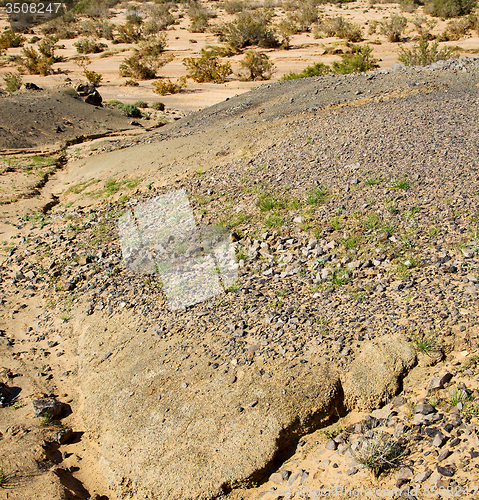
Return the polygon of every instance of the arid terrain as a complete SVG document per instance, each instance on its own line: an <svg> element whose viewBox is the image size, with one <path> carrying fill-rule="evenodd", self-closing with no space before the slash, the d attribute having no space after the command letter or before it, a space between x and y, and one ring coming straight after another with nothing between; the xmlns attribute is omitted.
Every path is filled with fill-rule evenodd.
<svg viewBox="0 0 479 500"><path fill-rule="evenodd" d="M63 59L49 76L22 75L44 90L22 89L0 95L0 500L156 500L306 498L477 498L479 485L479 193L478 168L479 57L460 57L411 67L396 64L398 44L414 45L419 34L408 25L398 42L388 42L385 35L366 35L361 43L381 40L372 47L381 67L359 72L277 81L281 76L319 62L348 61L323 51L332 44L351 50L338 38L315 38L313 30L289 36L290 48L262 48L278 68L271 80L242 82L232 73L223 84L191 82L181 92L162 96L152 92L152 78L127 87L117 73L125 52L104 58L92 53L90 69L101 73L103 106L89 104L79 67L73 63L75 39L57 39ZM225 231L235 253L238 277L209 299L175 310L164 273L139 272L125 256L131 249L121 240L121 225L130 212L138 221L145 207L170 192L185 192L207 256L209 229ZM175 58L158 69L158 76L176 79L187 74L181 59L197 55L206 44L219 44L216 34L188 32L190 5L179 3L172 11L179 24L168 25L166 54ZM353 3L317 6L320 16L340 14L362 25L403 9L396 4ZM128 104L146 100L140 117L106 102L112 98ZM470 27L466 36L452 43L472 52L478 35ZM204 4L219 13L210 23L234 19L219 1ZM5 50L3 74L16 69L8 56L23 51L20 47ZM111 21L126 20L127 5L113 5ZM274 4L277 25L294 8ZM430 33L442 34L450 21L428 15L437 22ZM236 73L245 50L229 58ZM151 107L161 100L164 110Z"/></svg>

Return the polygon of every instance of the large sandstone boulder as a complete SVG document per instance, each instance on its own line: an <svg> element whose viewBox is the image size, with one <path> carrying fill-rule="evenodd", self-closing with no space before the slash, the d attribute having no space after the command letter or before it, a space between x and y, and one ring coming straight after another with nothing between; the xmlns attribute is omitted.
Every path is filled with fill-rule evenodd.
<svg viewBox="0 0 479 500"><path fill-rule="evenodd" d="M111 486L121 498L138 498L179 500L215 498L222 493L236 487L254 484L268 474L274 459L289 452L301 435L321 427L340 404L340 381L335 371L315 360L304 363L287 361L283 358L266 363L255 361L250 365L236 366L225 359L213 360L204 349L225 339L216 333L207 338L199 332L188 336L183 331L160 338L150 331L137 331L138 323L112 318L106 324L93 316L89 327L85 327L80 339L80 377L83 395L83 418L90 437L99 443L102 456L101 461Z"/></svg>
<svg viewBox="0 0 479 500"><path fill-rule="evenodd" d="M361 353L352 363L349 371L342 378L342 383L346 408L370 411L379 407L396 394L400 387L401 379L416 364L416 352L412 345L399 335L386 335L377 340L363 345Z"/></svg>

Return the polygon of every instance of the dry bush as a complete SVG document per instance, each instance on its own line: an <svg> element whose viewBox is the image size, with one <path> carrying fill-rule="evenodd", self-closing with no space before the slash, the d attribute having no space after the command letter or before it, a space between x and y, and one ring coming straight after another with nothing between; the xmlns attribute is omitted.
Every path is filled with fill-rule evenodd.
<svg viewBox="0 0 479 500"><path fill-rule="evenodd" d="M270 79L274 71L274 65L267 55L261 52L256 52L253 50L246 51L244 59L240 63L241 68L247 72L246 75L240 73L239 75L240 79L244 81L265 80Z"/></svg>
<svg viewBox="0 0 479 500"><path fill-rule="evenodd" d="M17 71L16 73L8 72L3 76L3 79L5 83L7 92L14 92L20 89L22 85L23 79L21 73Z"/></svg>
<svg viewBox="0 0 479 500"><path fill-rule="evenodd" d="M165 33L160 33L157 35L150 35L144 40L139 43L139 47L137 51L140 58L151 57L158 57L162 53L163 53L167 46L166 35Z"/></svg>
<svg viewBox="0 0 479 500"><path fill-rule="evenodd" d="M410 13L414 12L417 9L418 5L412 0L401 0L400 5L401 10L404 12Z"/></svg>
<svg viewBox="0 0 479 500"><path fill-rule="evenodd" d="M404 47L400 47L398 53L398 60L404 64L409 66L428 65L440 60L447 60L454 57L458 57L459 55L458 51L447 46L439 50L437 41L434 41L431 46L429 43L429 34L424 32L418 43L414 45L411 49L405 49Z"/></svg>
<svg viewBox="0 0 479 500"><path fill-rule="evenodd" d="M166 36L163 32L158 35L154 35L150 36L146 39L141 41L138 48L134 50L134 54L129 57L125 58L119 68L119 72L120 76L130 78L136 80L145 80L155 78L157 70L172 60L172 56L161 58L159 57L166 47Z"/></svg>
<svg viewBox="0 0 479 500"><path fill-rule="evenodd" d="M5 30L0 36L0 50L5 50L12 47L21 47L27 39L23 35L19 33L15 33L10 30Z"/></svg>
<svg viewBox="0 0 479 500"><path fill-rule="evenodd" d="M168 26L173 25L176 21L176 17L171 13L172 6L168 3L166 4L162 4L151 6L148 11L149 18L144 24L144 30L145 34L153 34L164 30L168 28Z"/></svg>
<svg viewBox="0 0 479 500"><path fill-rule="evenodd" d="M275 29L271 24L272 12L265 10L261 10L254 13L248 12L243 12L237 15L235 20L217 27L217 33L222 41L228 42L233 48L238 49L253 45L257 45L261 47L274 47L278 46L278 41Z"/></svg>
<svg viewBox="0 0 479 500"><path fill-rule="evenodd" d="M186 58L182 61L188 71L187 76L197 82L202 83L206 82L223 83L230 74L232 73L231 64L228 62L221 64L218 57L212 49L202 49L200 58Z"/></svg>
<svg viewBox="0 0 479 500"><path fill-rule="evenodd" d="M154 92L161 95L172 94L180 92L184 88L186 87L186 77L181 77L175 82L169 79L162 80L158 82L154 82L151 84L155 86Z"/></svg>
<svg viewBox="0 0 479 500"><path fill-rule="evenodd" d="M240 0L230 0L223 3L222 6L228 14L235 14L241 12L246 9L246 7L245 2L244 2Z"/></svg>
<svg viewBox="0 0 479 500"><path fill-rule="evenodd" d="M387 37L388 41L393 42L399 42L402 34L407 25L407 19L403 16L397 14L393 14L389 19L381 23L381 34Z"/></svg>
<svg viewBox="0 0 479 500"><path fill-rule="evenodd" d="M104 19L98 20L88 19L78 24L78 32L82 35L88 37L104 38L110 40L114 40L114 32L115 26Z"/></svg>
<svg viewBox="0 0 479 500"><path fill-rule="evenodd" d="M368 35L371 35L376 34L377 30L378 26L379 28L380 22L377 20L373 20L369 22L368 33Z"/></svg>
<svg viewBox="0 0 479 500"><path fill-rule="evenodd" d="M438 37L438 41L454 41L458 40L463 36L467 34L472 27L472 24L469 18L462 18L460 19L456 19L448 22L446 30Z"/></svg>
<svg viewBox="0 0 479 500"><path fill-rule="evenodd" d="M104 51L108 46L104 43L90 39L86 38L82 38L73 44L75 46L78 53L82 54L99 53Z"/></svg>
<svg viewBox="0 0 479 500"><path fill-rule="evenodd" d="M32 47L27 47L23 48L23 57L20 65L30 74L37 74L43 76L45 76L51 73L51 68L54 61L54 57L47 57L43 54L38 52Z"/></svg>
<svg viewBox="0 0 479 500"><path fill-rule="evenodd" d="M340 38L345 39L351 42L358 42L362 40L362 28L358 24L352 23L348 21L341 16L338 16L322 22L319 27L319 30L323 32L328 36L332 37L333 36Z"/></svg>
<svg viewBox="0 0 479 500"><path fill-rule="evenodd" d="M204 33L209 27L209 19L217 17L217 14L213 11L201 5L197 4L192 4L188 10L188 16L190 17L191 23L189 27L189 31L193 33Z"/></svg>
<svg viewBox="0 0 479 500"><path fill-rule="evenodd" d="M471 14L477 5L477 0L432 0L426 4L423 11L436 17L447 18L457 17L461 16Z"/></svg>

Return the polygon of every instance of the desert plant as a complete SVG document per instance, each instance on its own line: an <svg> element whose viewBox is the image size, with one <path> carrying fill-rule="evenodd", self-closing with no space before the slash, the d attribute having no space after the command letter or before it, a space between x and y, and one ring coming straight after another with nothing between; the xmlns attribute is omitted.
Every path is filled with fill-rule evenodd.
<svg viewBox="0 0 479 500"><path fill-rule="evenodd" d="M253 45L257 45L261 47L275 47L279 44L276 35L275 28L271 26L271 12L264 10L253 13L249 12L243 12L239 13L234 21L224 24L218 28L218 33L220 40L228 42L233 48L238 49Z"/></svg>
<svg viewBox="0 0 479 500"><path fill-rule="evenodd" d="M88 82L92 83L95 87L99 87L103 78L101 74L94 71L85 69L84 74Z"/></svg>
<svg viewBox="0 0 479 500"><path fill-rule="evenodd" d="M142 62L137 53L129 57L125 58L119 67L119 76L124 77L131 78L137 80L143 80L152 79L156 77L156 68L146 63Z"/></svg>
<svg viewBox="0 0 479 500"><path fill-rule="evenodd" d="M0 36L0 50L5 50L12 47L21 47L27 39L23 35L19 33L15 33L11 30L5 30Z"/></svg>
<svg viewBox="0 0 479 500"><path fill-rule="evenodd" d="M222 6L228 14L235 14L239 12L242 12L246 7L244 2L240 0L229 0L225 2Z"/></svg>
<svg viewBox="0 0 479 500"><path fill-rule="evenodd" d="M396 439L384 430L384 426L378 426L368 431L367 435L363 436L361 444L354 450L352 450L352 454L355 461L363 465L370 470L377 476L383 471L397 466L398 462L404 451L404 445L402 441Z"/></svg>
<svg viewBox="0 0 479 500"><path fill-rule="evenodd" d="M143 101L139 100L141 101L137 101L133 104L138 108L142 108L140 109L148 108L149 106L147 102Z"/></svg>
<svg viewBox="0 0 479 500"><path fill-rule="evenodd" d="M23 79L21 73L17 71L16 73L10 72L6 73L3 77L6 87L5 87L7 92L14 92L20 89L21 88Z"/></svg>
<svg viewBox="0 0 479 500"><path fill-rule="evenodd" d="M108 46L104 43L94 40L86 38L82 38L73 44L75 46L78 53L82 54L99 53L105 50Z"/></svg>
<svg viewBox="0 0 479 500"><path fill-rule="evenodd" d="M415 11L418 6L413 0L401 0L400 5L401 10L404 12L411 13Z"/></svg>
<svg viewBox="0 0 479 500"><path fill-rule="evenodd" d="M45 36L38 45L38 49L40 53L45 59L50 59L55 62L55 57L54 53L55 49L55 45L58 40L57 36Z"/></svg>
<svg viewBox="0 0 479 500"><path fill-rule="evenodd" d="M159 58L159 56L164 50L166 46L166 37L163 33L157 36L153 35L148 37L139 44L139 48L134 50L134 54L124 59L119 68L119 72L120 76L130 78L137 80L145 80L155 78L157 70L172 60L172 57Z"/></svg>
<svg viewBox="0 0 479 500"><path fill-rule="evenodd" d="M216 17L216 13L200 4L196 3L192 3L188 10L188 14L191 20L191 23L189 27L189 31L193 33L203 33L208 30L209 24L209 19Z"/></svg>
<svg viewBox="0 0 479 500"><path fill-rule="evenodd" d="M362 30L360 26L356 24L350 22L345 19L341 16L336 16L338 17L331 18L321 23L320 27L320 31L324 31L327 36L334 36L340 38L345 39L351 42L358 42L362 40Z"/></svg>
<svg viewBox="0 0 479 500"><path fill-rule="evenodd" d="M328 74L332 72L331 67L323 63L317 63L307 67L299 73L290 72L282 77L281 80L291 80L310 77L317 76L322 76Z"/></svg>
<svg viewBox="0 0 479 500"><path fill-rule="evenodd" d="M472 24L469 18L462 18L453 20L449 22L445 31L438 37L438 41L455 41L468 33L472 26Z"/></svg>
<svg viewBox="0 0 479 500"><path fill-rule="evenodd" d="M328 192L327 189L321 186L315 186L310 189L310 190L306 197L306 203L313 206L316 206L324 202Z"/></svg>
<svg viewBox="0 0 479 500"><path fill-rule="evenodd" d="M165 107L164 103L160 102L156 102L151 105L152 110L153 109L159 111L164 111L165 109Z"/></svg>
<svg viewBox="0 0 479 500"><path fill-rule="evenodd" d="M140 16L132 14L127 16L127 22L123 25L117 27L118 32L118 36L115 40L119 42L126 43L138 43L143 37L143 33L142 26L143 20Z"/></svg>
<svg viewBox="0 0 479 500"><path fill-rule="evenodd" d="M470 14L473 11L477 4L477 0L432 0L425 5L424 10L427 13L437 17L448 18L457 17Z"/></svg>
<svg viewBox="0 0 479 500"><path fill-rule="evenodd" d="M132 79L127 79L124 84L124 86L128 86L135 87L139 86L139 84L136 80Z"/></svg>
<svg viewBox="0 0 479 500"><path fill-rule="evenodd" d="M260 210L265 212L269 211L274 210L285 208L287 204L285 200L281 197L271 191L267 191L260 194L257 200L256 205Z"/></svg>
<svg viewBox="0 0 479 500"><path fill-rule="evenodd" d="M391 185L391 189L398 190L409 190L411 185L409 179L405 178L400 178L402 179L397 179L393 181Z"/></svg>
<svg viewBox="0 0 479 500"><path fill-rule="evenodd" d="M51 68L54 61L52 57L46 57L38 52L32 47L25 47L22 49L24 58L21 59L21 64L26 70L30 74L38 74L42 76L45 76L51 73Z"/></svg>
<svg viewBox="0 0 479 500"><path fill-rule="evenodd" d="M407 19L403 16L397 14L393 14L389 19L381 23L381 33L387 37L390 42L399 42L402 34L407 25Z"/></svg>
<svg viewBox="0 0 479 500"><path fill-rule="evenodd" d="M248 72L246 76L240 75L240 79L249 81L258 80L266 80L270 78L274 70L274 65L266 54L252 50L246 51L244 59L240 63L241 68Z"/></svg>
<svg viewBox="0 0 479 500"><path fill-rule="evenodd" d="M436 340L424 334L415 333L412 337L412 341L417 351L426 354L436 351L437 347Z"/></svg>
<svg viewBox="0 0 479 500"><path fill-rule="evenodd" d="M161 95L172 94L180 92L182 88L186 87L186 77L178 78L176 82L174 82L170 79L162 80L158 82L151 83L155 86L154 92Z"/></svg>
<svg viewBox="0 0 479 500"><path fill-rule="evenodd" d="M0 462L0 488L3 488L8 482L11 477L3 463L4 462Z"/></svg>
<svg viewBox="0 0 479 500"><path fill-rule="evenodd" d="M335 74L343 74L356 73L368 71L378 67L376 59L372 57L372 48L367 44L361 46L357 45L352 47L353 51L351 54L345 54L341 56L342 60L341 62L333 61L332 65L332 69Z"/></svg>
<svg viewBox="0 0 479 500"><path fill-rule="evenodd" d="M223 83L230 74L232 73L231 64L228 62L221 64L218 58L211 49L202 49L200 58L184 58L183 63L188 70L187 77L197 82L208 82Z"/></svg>
<svg viewBox="0 0 479 500"><path fill-rule="evenodd" d="M447 403L452 406L456 406L459 404L465 404L469 399L467 392L456 387L448 388L446 399Z"/></svg>
<svg viewBox="0 0 479 500"><path fill-rule="evenodd" d="M157 57L165 51L167 45L166 36L164 32L156 35L151 35L147 37L139 43L139 47L137 50L138 55L142 58L151 57Z"/></svg>
<svg viewBox="0 0 479 500"><path fill-rule="evenodd" d="M74 59L75 64L80 67L83 71L84 75L88 81L96 87L100 86L100 83L102 79L102 75L92 70L87 70L87 66L92 63L88 56L79 56Z"/></svg>

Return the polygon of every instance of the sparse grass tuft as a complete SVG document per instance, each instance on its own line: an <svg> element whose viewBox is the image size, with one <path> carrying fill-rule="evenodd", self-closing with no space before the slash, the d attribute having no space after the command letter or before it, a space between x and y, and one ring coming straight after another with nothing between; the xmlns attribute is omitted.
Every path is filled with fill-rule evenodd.
<svg viewBox="0 0 479 500"><path fill-rule="evenodd" d="M382 472L388 469L393 468L398 466L399 460L404 451L404 445L401 440L396 439L385 431L383 426L372 429L369 433L370 437L365 436L361 444L356 450L352 451L353 457L357 462L363 465L374 473L376 477Z"/></svg>
<svg viewBox="0 0 479 500"><path fill-rule="evenodd" d="M321 186L316 186L312 188L311 188L306 198L306 203L313 206L316 206L324 202L326 197L328 193L327 189Z"/></svg>
<svg viewBox="0 0 479 500"><path fill-rule="evenodd" d="M391 189L398 190L402 189L403 190L409 190L411 186L411 185L410 181L406 178L401 178L403 179L398 179L392 182Z"/></svg>
<svg viewBox="0 0 479 500"><path fill-rule="evenodd" d="M417 351L426 354L436 351L437 347L437 343L434 338L429 337L424 334L420 335L416 333L412 336L412 341Z"/></svg>

